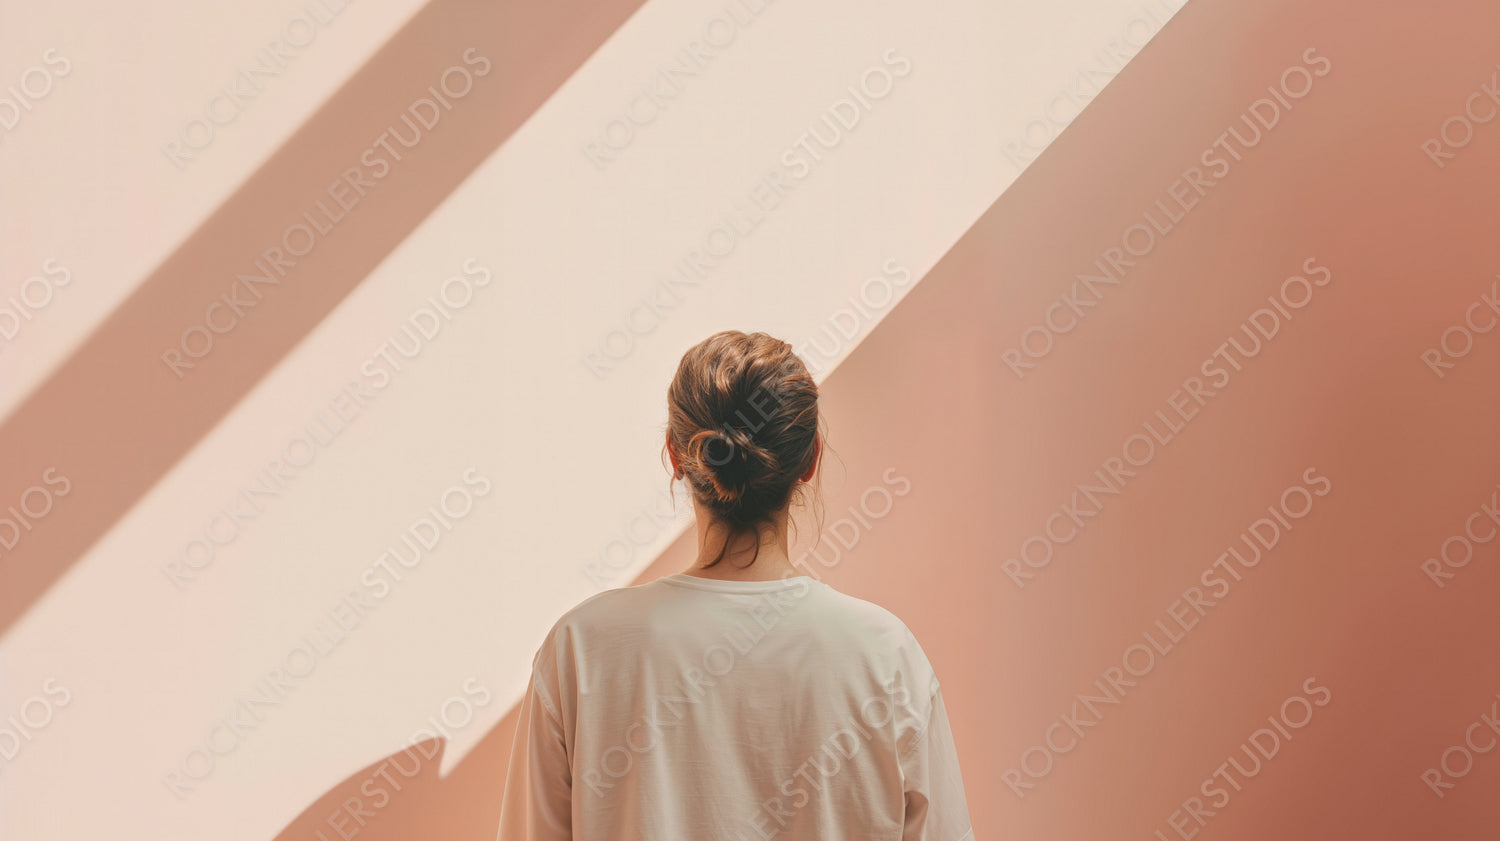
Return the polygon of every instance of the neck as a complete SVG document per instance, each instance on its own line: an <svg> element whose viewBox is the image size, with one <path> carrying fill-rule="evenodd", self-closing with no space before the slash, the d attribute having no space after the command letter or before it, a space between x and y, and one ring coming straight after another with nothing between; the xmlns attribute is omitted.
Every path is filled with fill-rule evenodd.
<svg viewBox="0 0 1500 841"><path fill-rule="evenodd" d="M735 539L719 561L710 567L704 567L718 555L725 542L726 528L700 511L697 518L697 538L698 552L692 566L683 572L691 576L727 580L777 580L787 576L806 574L791 563L788 548L786 511L773 520L772 529L762 528L758 555L756 554L754 534L742 535Z"/></svg>

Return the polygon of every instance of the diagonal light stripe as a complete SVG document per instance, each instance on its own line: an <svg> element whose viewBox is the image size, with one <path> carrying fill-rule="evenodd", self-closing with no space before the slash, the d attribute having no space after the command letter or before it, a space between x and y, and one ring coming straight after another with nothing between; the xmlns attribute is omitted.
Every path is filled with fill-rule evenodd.
<svg viewBox="0 0 1500 841"><path fill-rule="evenodd" d="M510 133L619 20L634 9L634 0L589 5L580 17L581 0L518 16L499 7L437 2L418 15L158 270L0 427L0 449L14 455L0 482L0 499L17 499L49 476L63 476L74 485L68 500L9 552L0 566L0 634L254 384ZM392 126L412 138L414 127L399 120L422 99L434 124L412 151L389 139ZM433 87L463 92L439 109ZM528 33L553 38L546 46L512 28L520 23ZM257 286L238 279L262 277Z"/></svg>
<svg viewBox="0 0 1500 841"><path fill-rule="evenodd" d="M365 3L354 0L200 0L158 0L148 6L76 0L8 7L0 37L0 86L17 86L24 74L32 91L46 93L19 106L13 93L0 94L0 155L0 273L0 420L8 415L222 204L261 167L424 4L424 0ZM185 152L176 163L161 148L174 140ZM45 293L49 260L62 284ZM24 297L36 306L12 306L32 277Z"/></svg>

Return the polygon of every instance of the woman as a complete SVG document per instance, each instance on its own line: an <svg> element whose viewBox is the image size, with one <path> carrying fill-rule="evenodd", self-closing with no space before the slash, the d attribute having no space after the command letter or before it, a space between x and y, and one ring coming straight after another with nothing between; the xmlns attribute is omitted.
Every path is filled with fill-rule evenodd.
<svg viewBox="0 0 1500 841"><path fill-rule="evenodd" d="M789 508L816 474L822 448L816 384L789 345L766 334L723 331L685 353L668 392L666 450L674 477L689 483L697 520L698 557L689 569L651 582L596 594L562 616L538 650L520 713L501 812L500 841L649 839L653 841L843 841L966 841L973 838L957 756L937 679L920 646L902 622L882 607L840 593L791 564L788 553Z"/></svg>

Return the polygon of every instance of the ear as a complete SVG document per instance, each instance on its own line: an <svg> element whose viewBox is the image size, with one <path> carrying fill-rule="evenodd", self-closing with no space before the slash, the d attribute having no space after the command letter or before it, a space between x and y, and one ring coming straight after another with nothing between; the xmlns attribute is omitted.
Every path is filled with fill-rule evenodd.
<svg viewBox="0 0 1500 841"><path fill-rule="evenodd" d="M666 434L666 442L665 446L668 453L673 472L673 478L682 478L684 474L681 468L677 454L672 444L670 430Z"/></svg>
<svg viewBox="0 0 1500 841"><path fill-rule="evenodd" d="M818 467L821 459L822 449L822 438L821 434L816 434L814 442L814 453L811 465L807 471L800 477L800 481L805 482L810 482Z"/></svg>

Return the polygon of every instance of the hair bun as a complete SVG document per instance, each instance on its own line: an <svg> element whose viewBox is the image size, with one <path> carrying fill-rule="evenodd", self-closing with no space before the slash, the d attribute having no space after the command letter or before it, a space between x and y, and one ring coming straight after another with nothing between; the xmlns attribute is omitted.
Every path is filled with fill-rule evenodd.
<svg viewBox="0 0 1500 841"><path fill-rule="evenodd" d="M739 449L735 441L722 430L714 430L704 441L702 459L711 467L716 469L726 465L740 456Z"/></svg>
<svg viewBox="0 0 1500 841"><path fill-rule="evenodd" d="M744 431L728 427L702 431L698 458L702 464L718 501L724 503L736 503L745 493L752 477L753 443Z"/></svg>

